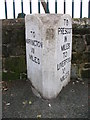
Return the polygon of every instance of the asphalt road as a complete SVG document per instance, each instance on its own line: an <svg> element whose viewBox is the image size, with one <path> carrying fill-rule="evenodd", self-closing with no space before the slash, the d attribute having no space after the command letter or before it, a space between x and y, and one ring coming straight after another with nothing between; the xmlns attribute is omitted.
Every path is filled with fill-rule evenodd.
<svg viewBox="0 0 90 120"><path fill-rule="evenodd" d="M3 115L2 113L3 118L88 118L88 80L79 81L77 80L71 80L71 82L64 88L62 90L58 96L57 98L50 100L45 100L37 97L33 94L30 86L30 82L26 80L15 80L17 81L8 82L3 84L2 101L2 109Z"/></svg>

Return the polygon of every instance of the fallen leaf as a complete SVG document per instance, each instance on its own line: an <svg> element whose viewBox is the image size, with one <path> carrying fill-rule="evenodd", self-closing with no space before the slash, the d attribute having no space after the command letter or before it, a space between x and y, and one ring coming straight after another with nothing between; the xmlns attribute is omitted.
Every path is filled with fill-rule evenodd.
<svg viewBox="0 0 90 120"><path fill-rule="evenodd" d="M75 81L78 83L80 81Z"/></svg>
<svg viewBox="0 0 90 120"><path fill-rule="evenodd" d="M4 91L7 91L8 89L9 88L4 88Z"/></svg>
<svg viewBox="0 0 90 120"><path fill-rule="evenodd" d="M41 118L41 115L37 115L37 118Z"/></svg>
<svg viewBox="0 0 90 120"><path fill-rule="evenodd" d="M21 102L25 105L27 102L28 101L25 101Z"/></svg>
<svg viewBox="0 0 90 120"><path fill-rule="evenodd" d="M7 70L3 70L4 73L7 73Z"/></svg>
<svg viewBox="0 0 90 120"><path fill-rule="evenodd" d="M9 103L5 104L8 106L11 104Z"/></svg>

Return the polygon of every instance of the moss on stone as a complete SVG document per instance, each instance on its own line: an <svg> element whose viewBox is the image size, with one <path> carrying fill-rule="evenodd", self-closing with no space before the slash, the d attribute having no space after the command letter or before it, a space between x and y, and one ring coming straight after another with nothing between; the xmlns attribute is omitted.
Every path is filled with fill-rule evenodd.
<svg viewBox="0 0 90 120"><path fill-rule="evenodd" d="M12 80L16 80L20 79L20 74L18 73L14 73L8 72L6 73L2 72L2 80L4 81L8 81L6 80L10 81Z"/></svg>
<svg viewBox="0 0 90 120"><path fill-rule="evenodd" d="M26 61L25 63L26 59L25 56L22 56L18 57L10 57L5 60L5 69L9 71L12 71L17 73L26 72Z"/></svg>

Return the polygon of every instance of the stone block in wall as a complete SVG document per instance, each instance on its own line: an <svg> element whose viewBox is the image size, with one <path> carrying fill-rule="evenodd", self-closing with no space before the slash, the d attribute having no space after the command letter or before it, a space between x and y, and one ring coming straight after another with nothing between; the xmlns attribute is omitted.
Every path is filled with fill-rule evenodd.
<svg viewBox="0 0 90 120"><path fill-rule="evenodd" d="M10 72L10 71L18 73L26 72L26 60L25 56L21 56L19 57L9 57L5 59L4 63L5 65L4 66L6 70Z"/></svg>
<svg viewBox="0 0 90 120"><path fill-rule="evenodd" d="M77 63L78 64L83 63L83 53L72 52L72 63Z"/></svg>
<svg viewBox="0 0 90 120"><path fill-rule="evenodd" d="M90 68L90 63L85 63L84 68Z"/></svg>
<svg viewBox="0 0 90 120"><path fill-rule="evenodd" d="M87 33L86 38L87 45L90 45L90 34L88 34Z"/></svg>
<svg viewBox="0 0 90 120"><path fill-rule="evenodd" d="M25 54L25 26L24 19L17 19L15 20L3 20L2 29L2 46L3 44L2 52L4 57L12 56L16 55L17 56Z"/></svg>
<svg viewBox="0 0 90 120"><path fill-rule="evenodd" d="M90 68L83 68L81 72L81 77L84 78L90 78Z"/></svg>
<svg viewBox="0 0 90 120"><path fill-rule="evenodd" d="M11 72L2 72L2 79L3 81L7 81L8 80L9 81L16 80L20 79L20 74L19 73Z"/></svg>
<svg viewBox="0 0 90 120"><path fill-rule="evenodd" d="M85 51L83 54L83 58L84 62L90 62L90 51Z"/></svg>
<svg viewBox="0 0 90 120"><path fill-rule="evenodd" d="M2 46L2 56L4 57L8 57L9 55L7 48L7 46L8 45L4 44Z"/></svg>
<svg viewBox="0 0 90 120"><path fill-rule="evenodd" d="M72 79L76 79L81 78L81 74L82 70L84 67L84 63L79 64L81 63L77 64L79 63L75 64L72 64L71 67L71 77Z"/></svg>
<svg viewBox="0 0 90 120"><path fill-rule="evenodd" d="M73 35L72 44L72 51L75 52L79 53L85 51L86 47L86 45L85 41L84 36L80 35Z"/></svg>
<svg viewBox="0 0 90 120"><path fill-rule="evenodd" d="M25 29L22 25L21 27L18 26L14 28L12 27L8 28L4 28L3 26L2 33L2 44L10 44L8 43L19 45L24 45L25 47Z"/></svg>
<svg viewBox="0 0 90 120"><path fill-rule="evenodd" d="M14 44L13 45L11 44L6 44L2 45L2 56L5 57L16 56L25 55L26 50L25 46L19 46L18 44L18 46Z"/></svg>
<svg viewBox="0 0 90 120"><path fill-rule="evenodd" d="M78 78L78 75L79 69L77 64L72 64L71 67L71 78L76 79Z"/></svg>
<svg viewBox="0 0 90 120"><path fill-rule="evenodd" d="M3 81L7 81L7 80L9 81L13 80L17 80L21 79L22 80L27 79L27 75L26 72L21 72L23 73L9 71L3 71L2 74L2 79Z"/></svg>
<svg viewBox="0 0 90 120"><path fill-rule="evenodd" d="M14 29L13 29L12 33L11 42L12 44L16 43L14 44L21 46L25 46L25 29L23 25L22 27L18 27Z"/></svg>
<svg viewBox="0 0 90 120"><path fill-rule="evenodd" d="M13 29L9 28L3 26L2 29L2 44L9 44L11 42L12 30Z"/></svg>
<svg viewBox="0 0 90 120"><path fill-rule="evenodd" d="M89 28L87 27L82 27L84 28L78 27L75 28L75 26L72 30L73 34L80 34L81 35L90 34L90 26ZM88 26L89 26L89 25L88 24Z"/></svg>
<svg viewBox="0 0 90 120"><path fill-rule="evenodd" d="M90 45L89 44L86 48L86 51L90 51Z"/></svg>

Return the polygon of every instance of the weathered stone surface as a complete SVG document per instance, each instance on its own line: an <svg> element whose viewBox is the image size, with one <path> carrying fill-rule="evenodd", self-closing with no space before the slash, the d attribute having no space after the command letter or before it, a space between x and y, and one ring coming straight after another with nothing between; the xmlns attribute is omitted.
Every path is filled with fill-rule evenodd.
<svg viewBox="0 0 90 120"><path fill-rule="evenodd" d="M76 79L78 78L79 70L79 68L77 64L72 64L71 67L71 78Z"/></svg>
<svg viewBox="0 0 90 120"><path fill-rule="evenodd" d="M4 57L8 57L10 55L8 53L6 44L4 45L2 45L2 56Z"/></svg>
<svg viewBox="0 0 90 120"><path fill-rule="evenodd" d="M81 77L84 78L90 78L90 68L83 68L81 72Z"/></svg>
<svg viewBox="0 0 90 120"><path fill-rule="evenodd" d="M22 18L18 19L3 19L2 21L2 25L3 27L8 26L5 28L9 27L10 29L10 26L15 28L15 27L19 26L18 27L26 25L25 24L25 19L20 19Z"/></svg>
<svg viewBox="0 0 90 120"><path fill-rule="evenodd" d="M72 24L73 32L74 36L76 34L85 35L86 34L90 34L90 19L85 18L81 19L79 19L75 18L77 19L72 19Z"/></svg>
<svg viewBox="0 0 90 120"><path fill-rule="evenodd" d="M85 27L86 28L73 28L73 34L80 34L81 35L90 34L90 29Z"/></svg>
<svg viewBox="0 0 90 120"><path fill-rule="evenodd" d="M72 63L75 63L80 64L84 62L83 57L83 53L72 52Z"/></svg>
<svg viewBox="0 0 90 120"><path fill-rule="evenodd" d="M2 43L5 44L11 44L14 45L12 44L19 45L25 45L25 30L24 23L24 19L18 19L16 20L3 20L2 29Z"/></svg>
<svg viewBox="0 0 90 120"><path fill-rule="evenodd" d="M25 56L22 56L18 57L9 57L6 59L5 59L4 63L5 61L4 65L5 63L5 69L8 71L16 72L19 73L27 71L26 70L26 61Z"/></svg>
<svg viewBox="0 0 90 120"><path fill-rule="evenodd" d="M90 34L88 34L87 33L86 38L87 45L90 45Z"/></svg>
<svg viewBox="0 0 90 120"><path fill-rule="evenodd" d="M70 75L71 61L71 57L72 39L72 25L71 18L69 15L51 14L44 14L42 15L30 15L26 16L26 44L27 62L27 69L28 77L30 80L35 89L41 94L41 96L48 99L55 98L61 90L70 80Z"/></svg>
<svg viewBox="0 0 90 120"><path fill-rule="evenodd" d="M86 47L86 42L85 44L84 36L78 35L74 35L72 41L72 46L73 44L72 48L73 52L75 52L79 53L85 51Z"/></svg>
<svg viewBox="0 0 90 120"><path fill-rule="evenodd" d="M2 43L5 44L10 44L8 43L12 44L21 45L25 45L25 33L23 32L25 32L23 27L21 27L17 26L17 29L12 27L9 31L7 27L7 31L6 29L3 29L2 39Z"/></svg>
<svg viewBox="0 0 90 120"><path fill-rule="evenodd" d="M85 51L83 54L83 58L85 62L90 62L90 51Z"/></svg>
<svg viewBox="0 0 90 120"><path fill-rule="evenodd" d="M14 44L15 45L10 44L6 44L2 46L2 55L3 57L16 56L25 55L26 50L25 47L21 46L17 46Z"/></svg>
<svg viewBox="0 0 90 120"><path fill-rule="evenodd" d="M4 81L8 81L6 80L10 81L15 80L19 80L20 78L20 74L19 73L11 72L2 72L2 78Z"/></svg>

